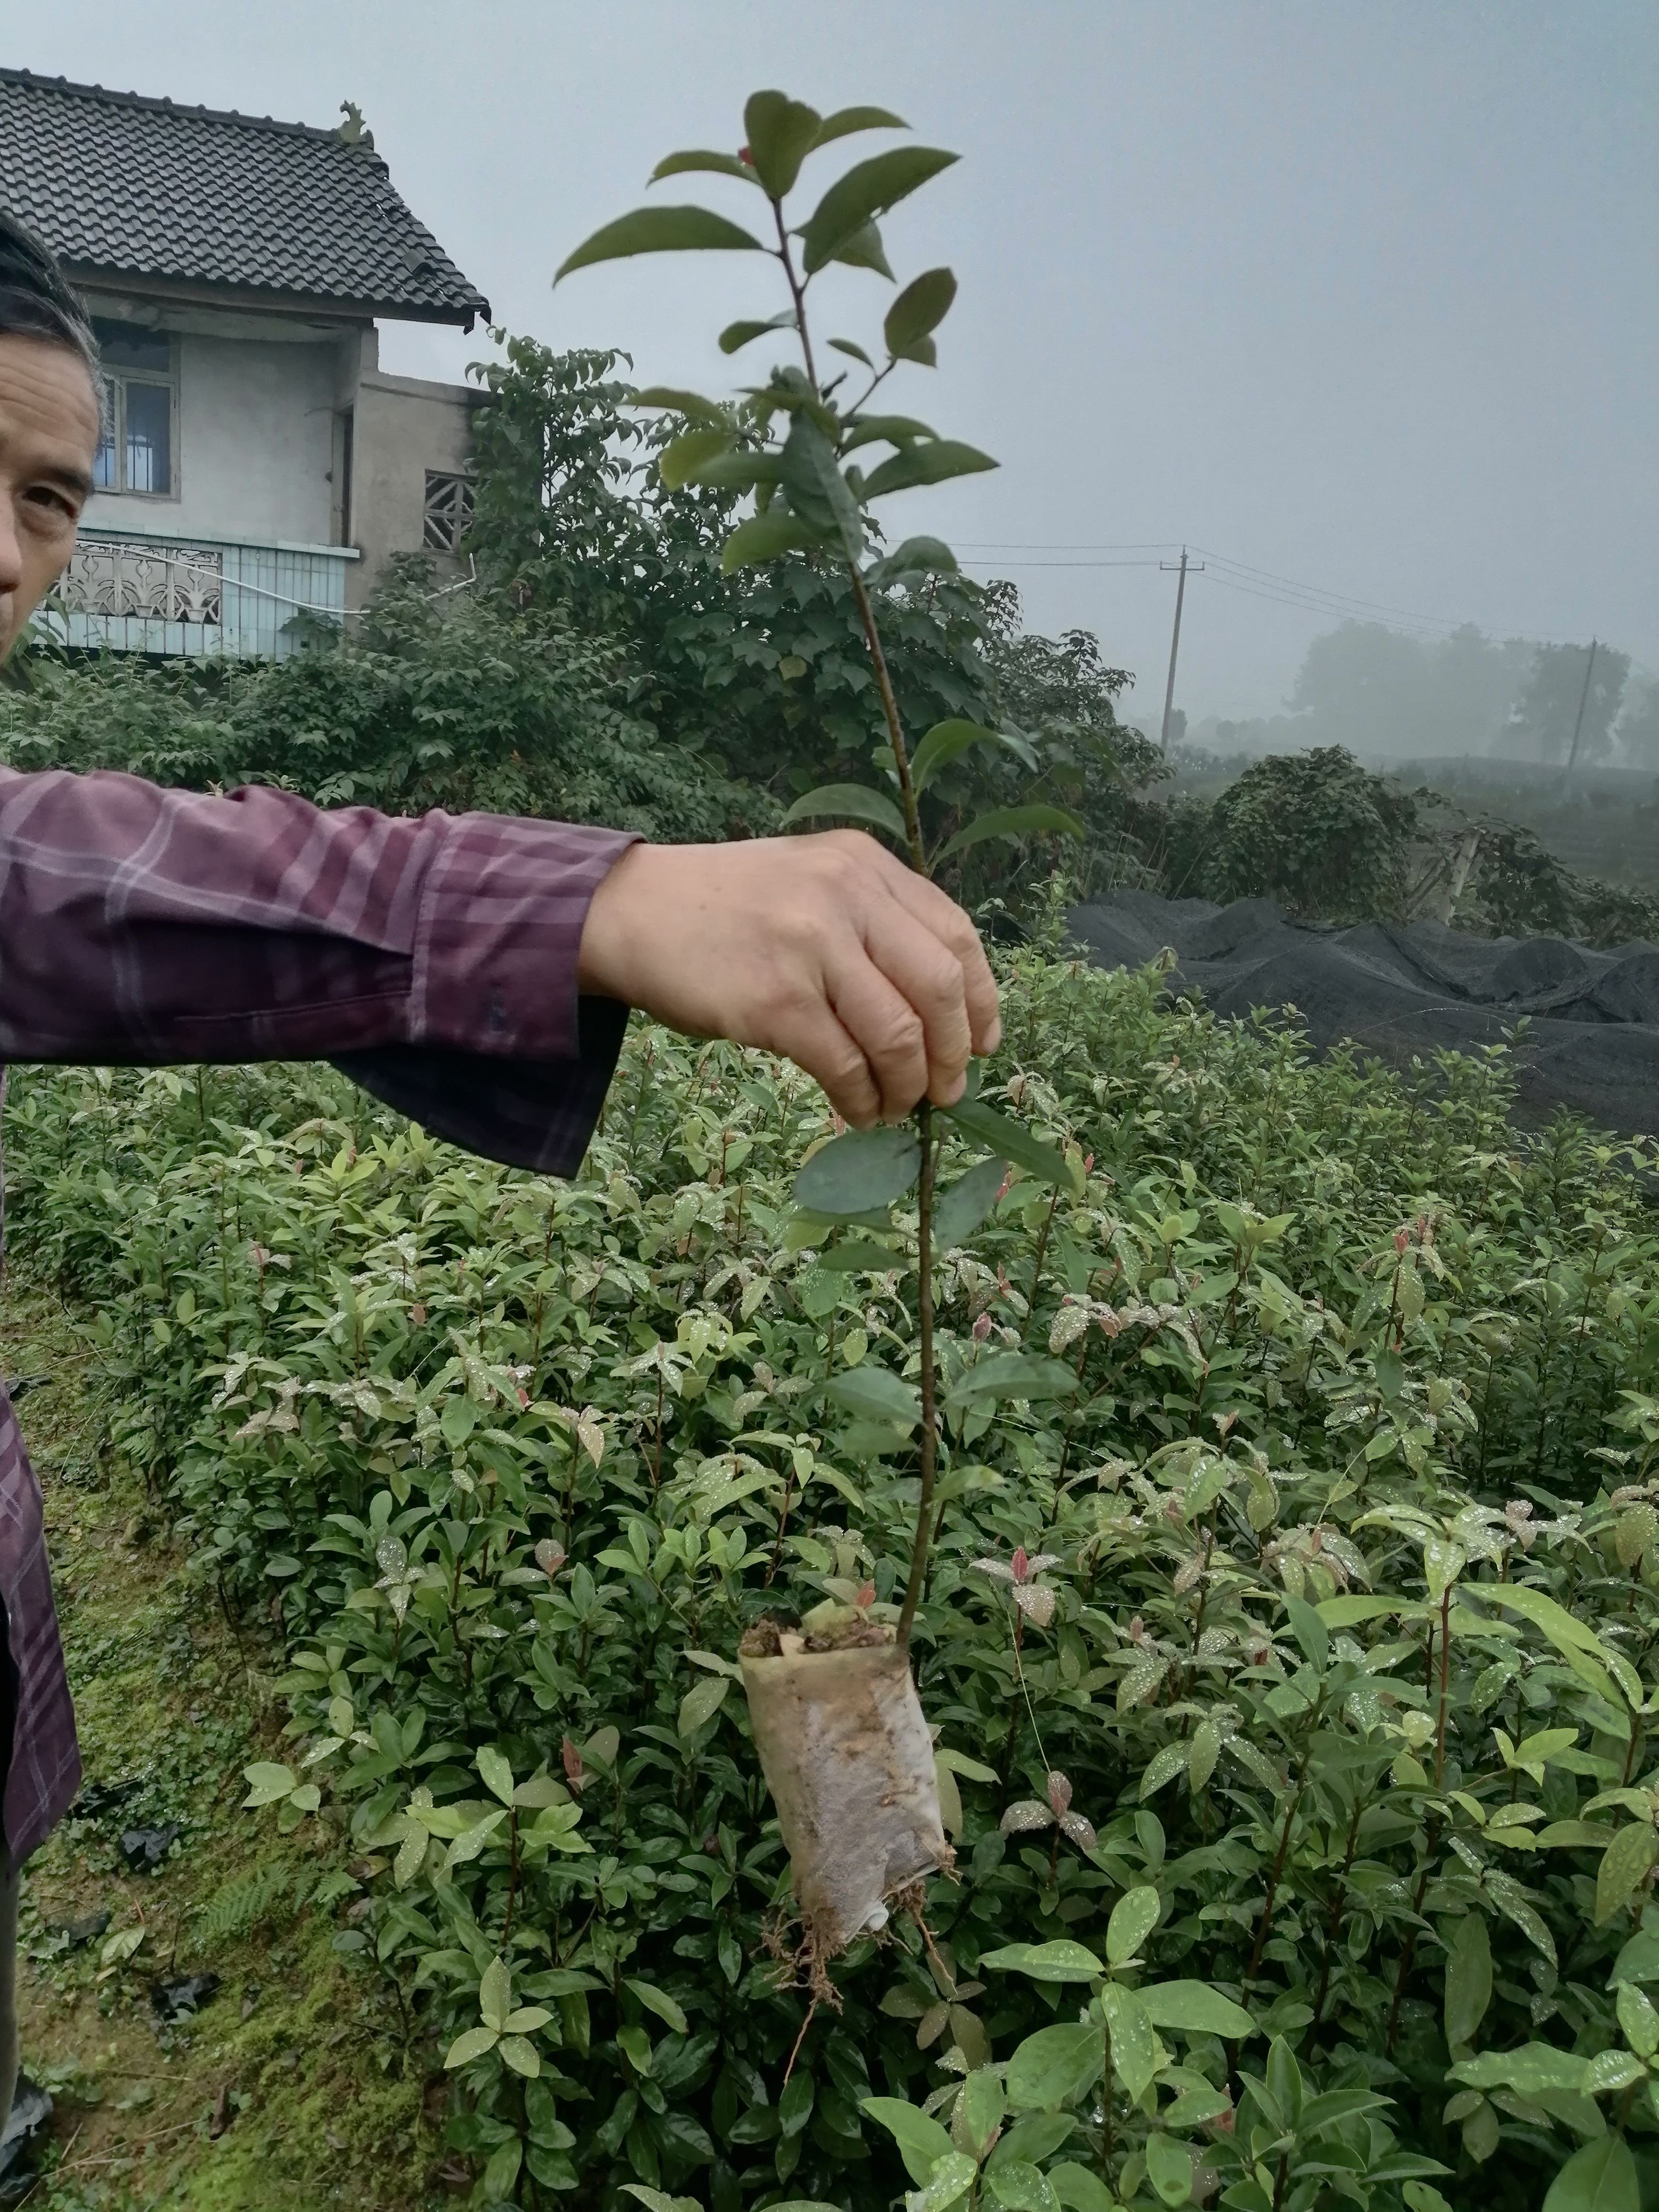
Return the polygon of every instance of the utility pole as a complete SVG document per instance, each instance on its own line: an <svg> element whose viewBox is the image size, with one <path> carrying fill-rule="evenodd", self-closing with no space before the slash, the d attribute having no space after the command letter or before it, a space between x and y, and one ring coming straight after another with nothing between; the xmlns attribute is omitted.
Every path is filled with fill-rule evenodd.
<svg viewBox="0 0 1659 2212"><path fill-rule="evenodd" d="M1178 582L1160 743L1162 752L1168 751L1186 578L1190 570L1187 548L1183 546L1178 567ZM1160 562L1160 568L1166 572L1176 570L1177 564ZM1202 573L1205 564L1190 564L1192 573Z"/></svg>
<svg viewBox="0 0 1659 2212"><path fill-rule="evenodd" d="M1593 636L1589 650L1585 675L1581 693L1565 775L1570 777L1576 762L1599 641Z"/></svg>

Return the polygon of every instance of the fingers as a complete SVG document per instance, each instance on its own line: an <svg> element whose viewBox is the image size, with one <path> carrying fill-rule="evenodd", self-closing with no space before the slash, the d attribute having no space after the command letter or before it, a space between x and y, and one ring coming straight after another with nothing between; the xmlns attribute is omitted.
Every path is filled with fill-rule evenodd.
<svg viewBox="0 0 1659 2212"><path fill-rule="evenodd" d="M887 885L894 898L927 928L959 964L973 1053L988 1054L998 1048L1001 1034L998 990L978 933L965 912L930 881L901 864Z"/></svg>
<svg viewBox="0 0 1659 2212"><path fill-rule="evenodd" d="M864 1051L824 1000L803 1000L778 1022L767 1044L792 1060L818 1083L837 1112L854 1127L869 1127L883 1115L882 1095Z"/></svg>
<svg viewBox="0 0 1659 2212"><path fill-rule="evenodd" d="M895 1082L913 1085L898 1110L908 1111L924 1094L939 1105L953 1103L962 1093L972 1041L962 963L948 946L896 898L878 896L870 902L863 918L862 946L884 988L872 1002L872 1014L884 1027L872 1037L838 1005L838 1011L869 1056L885 1102ZM860 1003L872 1000L866 986Z"/></svg>
<svg viewBox="0 0 1659 2212"><path fill-rule="evenodd" d="M877 1092L880 1118L896 1121L906 1116L931 1089L927 1034L923 1018L907 994L890 981L859 939L850 933L830 949L825 969L825 988L837 1018L863 1055Z"/></svg>

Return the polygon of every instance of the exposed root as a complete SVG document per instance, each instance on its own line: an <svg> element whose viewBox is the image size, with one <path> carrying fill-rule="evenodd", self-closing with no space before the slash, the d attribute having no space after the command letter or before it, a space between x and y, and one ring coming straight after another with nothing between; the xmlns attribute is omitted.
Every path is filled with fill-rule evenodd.
<svg viewBox="0 0 1659 2212"><path fill-rule="evenodd" d="M810 2002L805 2016L791 2051L783 2078L783 2087L787 2087L807 2033L816 2016L819 2001L815 1992Z"/></svg>

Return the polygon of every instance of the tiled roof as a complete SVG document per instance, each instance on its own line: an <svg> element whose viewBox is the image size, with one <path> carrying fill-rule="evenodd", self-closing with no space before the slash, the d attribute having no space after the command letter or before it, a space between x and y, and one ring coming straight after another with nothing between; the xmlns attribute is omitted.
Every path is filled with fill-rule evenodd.
<svg viewBox="0 0 1659 2212"><path fill-rule="evenodd" d="M71 268L175 280L353 307L394 318L467 324L489 313L488 304L403 202L382 160L362 143L348 143L337 131L220 112L0 68L0 204L32 226Z"/></svg>

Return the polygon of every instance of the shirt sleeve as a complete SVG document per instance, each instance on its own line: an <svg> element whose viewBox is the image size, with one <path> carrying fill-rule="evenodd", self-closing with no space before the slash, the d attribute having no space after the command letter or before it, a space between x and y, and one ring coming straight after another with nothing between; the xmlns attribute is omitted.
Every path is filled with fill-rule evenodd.
<svg viewBox="0 0 1659 2212"><path fill-rule="evenodd" d="M388 817L362 808L322 811L289 792L255 786L223 797L161 789L125 774L0 771L0 1060L112 1064L325 1058L438 1133L508 1163L566 1173L580 1160L613 1071L627 1010L577 994L577 953L592 891L633 837L628 833L490 815Z"/></svg>

